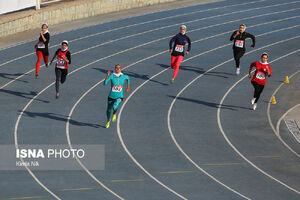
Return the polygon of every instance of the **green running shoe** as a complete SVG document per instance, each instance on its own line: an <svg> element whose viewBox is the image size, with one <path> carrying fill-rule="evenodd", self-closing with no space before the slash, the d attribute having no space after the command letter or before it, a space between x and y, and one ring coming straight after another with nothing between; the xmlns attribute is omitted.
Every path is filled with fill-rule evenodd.
<svg viewBox="0 0 300 200"><path fill-rule="evenodd" d="M106 124L106 128L109 128L110 126L110 122L109 120Z"/></svg>
<svg viewBox="0 0 300 200"><path fill-rule="evenodd" d="M116 114L114 114L113 113L112 122L115 122L116 120Z"/></svg>

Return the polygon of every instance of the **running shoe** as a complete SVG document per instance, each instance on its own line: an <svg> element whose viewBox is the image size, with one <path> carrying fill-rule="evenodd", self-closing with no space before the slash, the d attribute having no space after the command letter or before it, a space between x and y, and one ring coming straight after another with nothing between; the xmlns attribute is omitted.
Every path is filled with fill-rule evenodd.
<svg viewBox="0 0 300 200"><path fill-rule="evenodd" d="M174 83L174 79L173 77L170 81L171 85L172 84Z"/></svg>
<svg viewBox="0 0 300 200"><path fill-rule="evenodd" d="M236 74L239 75L240 73L240 68L236 68Z"/></svg>
<svg viewBox="0 0 300 200"><path fill-rule="evenodd" d="M35 78L38 79L39 75L37 74L36 73Z"/></svg>
<svg viewBox="0 0 300 200"><path fill-rule="evenodd" d="M257 106L257 103L254 103L253 106L253 110L256 110Z"/></svg>
<svg viewBox="0 0 300 200"><path fill-rule="evenodd" d="M47 63L45 63L45 65L48 69L49 64Z"/></svg>
<svg viewBox="0 0 300 200"><path fill-rule="evenodd" d="M116 120L116 114L114 114L113 113L112 122L115 122Z"/></svg>
<svg viewBox="0 0 300 200"><path fill-rule="evenodd" d="M256 98L253 98L251 101L252 106L255 102Z"/></svg>
<svg viewBox="0 0 300 200"><path fill-rule="evenodd" d="M106 124L106 128L109 128L110 126L110 122L109 120Z"/></svg>
<svg viewBox="0 0 300 200"><path fill-rule="evenodd" d="M60 98L59 97L59 93L56 93L56 99Z"/></svg>

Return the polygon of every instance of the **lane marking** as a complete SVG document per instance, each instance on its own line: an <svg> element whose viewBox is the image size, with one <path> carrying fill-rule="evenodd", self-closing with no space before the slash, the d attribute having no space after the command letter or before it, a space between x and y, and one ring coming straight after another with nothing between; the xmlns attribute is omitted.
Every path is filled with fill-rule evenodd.
<svg viewBox="0 0 300 200"><path fill-rule="evenodd" d="M257 166L243 155L231 142L223 129L220 117L220 114L223 103L225 100L227 96L235 86L241 82L241 81L247 77L248 77L248 74L247 74L244 76L234 84L233 85L231 88L229 88L221 100L219 104L220 105L217 111L217 120L219 128L224 138L229 145L237 154L254 168L266 176L278 183L292 191L298 194L300 194L300 192L285 183L274 177L269 174ZM293 51L278 58L268 63L270 63L270 64L284 58L296 53L300 51L300 49ZM299 38L300 36L300 35L298 36Z"/></svg>
<svg viewBox="0 0 300 200"><path fill-rule="evenodd" d="M33 101L33 100L54 84L54 81L53 83L49 85L41 91L34 97L33 97L23 109L21 113L19 115L17 121L15 125L14 135L15 139L15 144L16 148L18 148L18 144L17 133L19 123L22 116L24 112L29 106ZM39 181L39 180L29 168L25 166L26 169L29 173L36 181L39 184L48 192L54 197L57 199L60 199L44 185ZM71 72L70 74L75 73L75 72L96 62L93 62L86 65ZM99 180L90 173L88 171L88 173L95 181L104 186ZM106 58L114 56L124 52L124 51L120 52L119 52L110 56L107 56ZM117 194L112 193L119 198L121 198ZM84 167L86 166L82 166L87 172L88 170ZM134 48L131 48L126 51L133 49ZM103 59L99 59L97 62L101 60ZM138 45L141 46L143 45ZM144 45L146 45L145 43ZM107 189L109 189L108 187ZM69 120L68 121L69 123ZM22 162L22 159L21 160Z"/></svg>
<svg viewBox="0 0 300 200"><path fill-rule="evenodd" d="M284 120L287 127L290 132L294 137L297 142L300 143L300 127L296 119L286 119ZM276 129L279 135L280 135L280 127L281 121L285 118L287 114L299 106L300 106L300 104L297 104L287 111L278 121L276 127Z"/></svg>
<svg viewBox="0 0 300 200"><path fill-rule="evenodd" d="M161 174L175 174L188 173L192 173L195 171L170 171L168 172L158 172Z"/></svg>
<svg viewBox="0 0 300 200"><path fill-rule="evenodd" d="M116 183L117 182L141 182L146 180L144 179L130 179L126 180L111 180L110 182Z"/></svg>
<svg viewBox="0 0 300 200"><path fill-rule="evenodd" d="M274 159L272 158L277 159L282 157L278 155L262 155L258 156L248 156L251 158L267 158L268 160L268 158L272 159Z"/></svg>
<svg viewBox="0 0 300 200"><path fill-rule="evenodd" d="M273 124L271 119L270 110L271 104L269 103L267 109L267 116L269 124L271 127L274 133L281 143L290 151L295 155L300 158L300 154L299 154L283 140L279 132L279 127L277 131L277 128L276 130ZM274 96L285 83L281 83L275 90L271 96L269 101L270 103L273 95ZM300 70L297 71L290 76L288 77L292 78L298 73L300 72Z"/></svg>
<svg viewBox="0 0 300 200"><path fill-rule="evenodd" d="M60 189L56 191L75 191L88 190L94 190L98 188L75 188L73 189Z"/></svg>
<svg viewBox="0 0 300 200"><path fill-rule="evenodd" d="M71 40L68 42L72 42L88 38L99 35L107 33L114 31L120 30L125 28L129 28L134 26L141 25L153 22L160 21L166 19L174 18L174 16L170 16L168 17L162 18L154 20L148 21L150 22L144 23L144 22L131 25L123 26L125 27L120 27L109 30L104 31L86 36L81 37L76 39ZM0 64L0 67L7 64L12 62L35 54L37 52L31 52L33 53L26 54L17 58L15 58L4 63ZM259 2L263 2L261 1L254 1L256 2L251 2L240 4L234 4L234 6L227 6L230 7L239 6L244 5L251 4ZM151 32L162 29L166 27L170 27L175 25L168 25L170 26L159 27L161 28L149 30ZM180 14L176 16L175 14L175 18L176 17L192 14L195 14L191 12L191 13ZM283 3L282 5L297 3L299 1L293 1L295 2ZM49 49L60 46L60 44L56 44L56 45L49 47ZM210 10L214 10L217 8L212 8L214 9L210 9ZM201 19L197 19L199 20L203 20L203 18ZM186 23L190 23L188 22L183 22ZM279 4L275 4L276 6ZM222 6L225 8L228 8L226 7ZM197 12L198 11L194 12L197 13ZM222 8L221 6L220 9ZM239 12L241 11L236 11ZM230 14L229 12L228 14Z"/></svg>
<svg viewBox="0 0 300 200"><path fill-rule="evenodd" d="M41 196L36 196L32 197L21 197L11 198L7 198L10 200L14 200L27 199L39 199L44 197Z"/></svg>
<svg viewBox="0 0 300 200"><path fill-rule="evenodd" d="M200 165L209 166L229 166L238 165L242 165L246 163L208 163L206 164L202 164Z"/></svg>
<svg viewBox="0 0 300 200"><path fill-rule="evenodd" d="M71 40L68 42L72 42L87 38L106 33L119 30L136 26L150 23L159 21L176 17L184 16L192 14L198 13L215 10L225 8L238 6L245 5L253 3L263 2L267 0L258 0L260 1L256 1L247 3L239 4L235 4L208 9L191 12L183 14L180 14L162 18L157 19L143 22L120 27L109 30L96 33L81 37ZM156 13L160 13L168 11L176 10L184 8L197 6L199 5L196 5L192 6L185 6L180 8L174 9L167 9L162 11L154 12L149 13L127 18L125 19L130 19L146 15L150 15ZM60 32L57 33L52 35L53 36L64 33L71 32L76 30L80 30L84 29L103 24L108 23L112 23L116 21L112 21L110 22L99 23L86 27L84 27L77 29L76 28L68 31ZM4 48L1 48L0 51L2 51L11 48L21 45L31 42L36 41L36 39L32 40L28 40L24 42ZM50 48L55 47L61 45L59 44L49 47ZM30 54L35 54L35 52L34 52ZM217 3L219 2L215 2L213 3ZM3 62L2 64L0 66L2 66Z"/></svg>
<svg viewBox="0 0 300 200"><path fill-rule="evenodd" d="M71 110L68 116L69 116L66 123L66 133L69 146L71 145L69 133L69 122L72 115L72 114L79 103L86 95L101 83L105 80L103 79L97 83L84 93L78 100L74 105ZM283 30L289 29L290 27L282 29L281 29L274 31L273 31L256 36L258 37L267 34L269 34L273 32L277 32ZM144 168L142 169L148 176L150 174L150 178L155 178L154 180L156 181L158 180L147 171L146 173L144 170L145 170ZM85 168L86 169L88 174L95 180L97 181L97 179ZM137 162L134 158L133 162L134 161L138 166L142 166L138 163L138 164L135 162ZM168 69L166 69L162 71L158 74L162 73ZM193 58L197 56L194 56L188 59L186 60L188 60ZM82 165L82 162L81 164L79 158L78 160L80 165ZM119 112L118 120L119 122L120 114L120 113ZM200 53L202 54L198 54L198 56L204 54L206 53ZM209 51L205 52L207 53L213 51L211 50ZM126 99L123 105L123 107L126 101L127 103L127 100ZM160 52L159 54L166 52L165 50L164 52ZM142 60L146 60L149 58L145 58ZM150 80L155 77L152 77L148 80ZM230 42L228 45L232 45ZM225 46L223 46L219 48L223 48ZM130 67L128 66L123 69ZM125 149L126 152L129 153L126 151L129 151ZM119 139L120 139L120 135L118 134L119 135ZM122 145L122 141L121 139L121 143ZM230 61L233 60L232 58ZM163 187L165 186L163 185L162 185ZM123 108L122 106L121 109ZM132 156L131 159L133 158ZM152 57L154 57L153 55ZM247 199L249 199L248 197ZM123 147L124 149L124 146Z"/></svg>
<svg viewBox="0 0 300 200"><path fill-rule="evenodd" d="M211 25L209 26L203 27L189 31L186 32L189 33L193 32L210 28L217 26L218 26L231 23L236 22L243 20L247 20L255 18L260 17L277 14L294 11L299 10L300 8L297 8L293 9L275 12L262 14L263 15L257 15L250 17L243 18L235 20L229 21L223 23ZM35 71L35 69L32 69L19 76L8 82L0 87L1 90L19 79ZM138 46L137 48L140 47L165 39L172 37L174 35L170 35L170 36L163 37L153 41L149 42L148 42L143 45ZM90 50L97 47L104 45L104 43L97 45L86 49L85 50L81 50L77 52L72 53L73 56L79 53ZM283 21L286 20L297 18L300 16L298 15L299 16L295 16L287 18L276 20L269 22L263 23L266 24ZM106 44L120 40L120 37L119 39L113 40L105 43ZM226 32L222 33L222 34L226 34L231 32L235 30L233 30ZM40 69L41 68L45 66L46 65L41 65ZM133 49L135 48L129 48L128 51ZM250 27L253 27L258 25L254 25ZM111 57L109 56L105 57L107 58ZM124 51L121 53L125 52L127 51ZM129 36L124 36L127 37Z"/></svg>

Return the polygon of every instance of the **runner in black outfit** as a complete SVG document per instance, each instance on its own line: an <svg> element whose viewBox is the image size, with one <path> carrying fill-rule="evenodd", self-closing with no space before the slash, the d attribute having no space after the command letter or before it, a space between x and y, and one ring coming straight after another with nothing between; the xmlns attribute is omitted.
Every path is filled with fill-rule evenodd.
<svg viewBox="0 0 300 200"><path fill-rule="evenodd" d="M245 32L246 27L245 24L241 24L238 30L233 33L230 38L230 41L234 40L233 46L233 50L234 58L236 66L236 74L239 75L240 73L240 59L244 54L246 50L245 46L245 42L246 38L250 38L252 39L252 43L251 48L254 48L255 46L255 36L249 33Z"/></svg>

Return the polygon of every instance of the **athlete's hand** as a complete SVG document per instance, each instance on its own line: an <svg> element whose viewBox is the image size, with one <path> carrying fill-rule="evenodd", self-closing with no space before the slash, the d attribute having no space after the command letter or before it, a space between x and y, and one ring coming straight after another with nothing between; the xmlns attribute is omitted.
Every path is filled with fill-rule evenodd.
<svg viewBox="0 0 300 200"><path fill-rule="evenodd" d="M254 45L249 46L252 48L254 48Z"/></svg>
<svg viewBox="0 0 300 200"><path fill-rule="evenodd" d="M186 51L186 55L189 55L189 51Z"/></svg>
<svg viewBox="0 0 300 200"><path fill-rule="evenodd" d="M43 35L43 31L41 29L40 34L41 35Z"/></svg>
<svg viewBox="0 0 300 200"><path fill-rule="evenodd" d="M108 76L112 73L111 72L109 69L107 72L107 76Z"/></svg>
<svg viewBox="0 0 300 200"><path fill-rule="evenodd" d="M251 78L251 73L249 73L248 77Z"/></svg>
<svg viewBox="0 0 300 200"><path fill-rule="evenodd" d="M129 92L130 90L130 88L128 86L126 89L126 92Z"/></svg>
<svg viewBox="0 0 300 200"><path fill-rule="evenodd" d="M169 52L172 53L173 53L173 49L170 49Z"/></svg>

